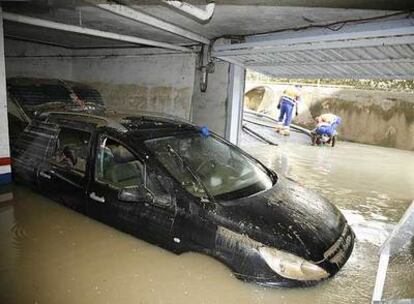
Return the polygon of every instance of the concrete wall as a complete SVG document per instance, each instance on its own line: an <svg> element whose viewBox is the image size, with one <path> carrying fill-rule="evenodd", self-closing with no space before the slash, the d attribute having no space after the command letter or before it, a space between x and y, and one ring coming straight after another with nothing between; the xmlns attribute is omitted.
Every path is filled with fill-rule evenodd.
<svg viewBox="0 0 414 304"><path fill-rule="evenodd" d="M23 77L46 78L58 78L68 80L73 80L72 62L70 61L71 51L67 49L56 47L46 46L32 43L15 41L5 38L6 70L6 77Z"/></svg>
<svg viewBox="0 0 414 304"><path fill-rule="evenodd" d="M217 61L214 73L209 74L207 92L201 93L199 86L200 73L196 68L196 54L179 54L168 51L159 51L151 49L136 49L130 50L124 49L102 50L73 50L6 39L6 71L7 77L57 78L87 83L100 91L108 108L122 112L149 111L160 112L192 120L199 125L206 125L214 131L222 135L226 133L226 119L228 117L229 63Z"/></svg>
<svg viewBox="0 0 414 304"><path fill-rule="evenodd" d="M125 112L145 110L147 111L162 112L188 119L190 118L191 102L194 82L195 60L195 55L142 55L135 57L116 57L91 59L89 58L75 59L73 67L74 73L74 80L90 84L101 92L108 108Z"/></svg>
<svg viewBox="0 0 414 304"><path fill-rule="evenodd" d="M6 69L7 77L16 77L57 78L88 83L100 91L108 108L123 112L149 111L165 113L188 119L190 118L194 81L196 56L192 54L178 54L152 51L147 53L140 50L114 50L74 51L61 48L10 40L6 40L6 54L7 58Z"/></svg>
<svg viewBox="0 0 414 304"><path fill-rule="evenodd" d="M390 92L375 90L357 90L352 88L303 86L302 91L303 102L299 107L299 116L295 118L294 122L307 127L314 127L313 118L323 113L331 112L340 116L344 122L338 129L341 139L357 142L409 150L414 150L414 93L398 92ZM259 110L273 115L277 113L276 105L285 85L268 85L275 92L275 98L264 102L259 106ZM257 85L249 83L247 90Z"/></svg>
<svg viewBox="0 0 414 304"><path fill-rule="evenodd" d="M208 79L208 86L206 92L202 93L200 90L199 85L200 73L197 71L195 79L194 92L192 99L192 121L199 125L206 125L212 130L221 135L224 136L226 131L226 121L228 106L229 71L230 63L220 62L216 62L214 73L209 74Z"/></svg>

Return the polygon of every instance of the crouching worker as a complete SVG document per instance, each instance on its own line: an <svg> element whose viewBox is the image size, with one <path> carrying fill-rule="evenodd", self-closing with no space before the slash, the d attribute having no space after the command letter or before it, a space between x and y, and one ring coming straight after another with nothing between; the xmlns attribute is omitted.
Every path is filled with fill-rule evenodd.
<svg viewBox="0 0 414 304"><path fill-rule="evenodd" d="M281 123L283 122L283 126L277 127L276 130L279 133L287 136L290 135L290 126L293 116L293 109L298 116L298 107L297 105L301 98L300 95L300 86L298 85L293 88L289 88L283 91L283 93L280 99L277 107L280 111L280 113L278 121Z"/></svg>
<svg viewBox="0 0 414 304"><path fill-rule="evenodd" d="M325 144L329 144L333 147L335 146L336 140L337 131L336 130L337 126L341 124L341 119L339 116L329 113L323 114L316 118L317 125L315 129L311 131L312 145L318 144L316 145Z"/></svg>

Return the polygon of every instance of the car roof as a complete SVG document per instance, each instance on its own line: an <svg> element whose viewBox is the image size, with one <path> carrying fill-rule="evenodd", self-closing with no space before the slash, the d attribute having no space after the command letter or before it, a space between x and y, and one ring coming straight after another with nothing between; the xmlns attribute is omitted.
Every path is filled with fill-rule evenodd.
<svg viewBox="0 0 414 304"><path fill-rule="evenodd" d="M70 112L46 112L39 115L39 119L46 121L57 121L77 122L88 125L92 125L97 128L100 127L107 127L123 133L130 132L165 130L167 129L172 130L197 130L197 127L191 123L180 118L159 113L142 112L134 114L134 115L108 111L101 115L94 115L86 113Z"/></svg>

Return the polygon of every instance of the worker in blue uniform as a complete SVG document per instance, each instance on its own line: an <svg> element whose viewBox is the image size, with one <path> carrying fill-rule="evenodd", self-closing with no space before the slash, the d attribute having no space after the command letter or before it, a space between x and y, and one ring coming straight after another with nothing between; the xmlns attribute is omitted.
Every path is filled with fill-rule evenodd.
<svg viewBox="0 0 414 304"><path fill-rule="evenodd" d="M298 106L297 106L301 99L300 94L300 86L296 86L293 88L289 88L284 90L282 95L279 101L278 108L280 111L278 122L283 123L283 128L279 127L275 130L284 135L290 135L290 125L293 118L293 109L298 116Z"/></svg>
<svg viewBox="0 0 414 304"><path fill-rule="evenodd" d="M340 117L334 114L327 113L321 115L316 118L317 125L315 129L311 131L312 137L312 144L318 144L322 143L320 139L326 138L325 142L334 146L336 141L336 137L337 133L336 128L340 125L342 121Z"/></svg>

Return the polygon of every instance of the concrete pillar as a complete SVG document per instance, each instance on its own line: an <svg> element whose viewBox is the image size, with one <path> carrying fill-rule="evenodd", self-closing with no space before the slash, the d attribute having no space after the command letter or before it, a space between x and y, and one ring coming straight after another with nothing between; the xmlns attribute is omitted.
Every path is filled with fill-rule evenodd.
<svg viewBox="0 0 414 304"><path fill-rule="evenodd" d="M224 137L226 133L227 106L229 99L228 100L229 72L230 68L227 62L220 61L215 63L215 72L208 75L208 84L206 92L200 92L200 71L196 69L194 88L192 102L192 121L199 126L206 126L213 131Z"/></svg>
<svg viewBox="0 0 414 304"><path fill-rule="evenodd" d="M11 199L12 195L10 186L11 184L11 165L9 145L8 120L7 113L7 105L6 82L5 67L4 44L2 8L0 6L0 202Z"/></svg>
<svg viewBox="0 0 414 304"><path fill-rule="evenodd" d="M237 65L231 64L230 66L229 75L228 98L227 109L226 126L226 130L225 137L231 142L238 146L242 124L243 106L244 97L245 77L245 69Z"/></svg>
<svg viewBox="0 0 414 304"><path fill-rule="evenodd" d="M239 66L222 61L216 62L214 72L208 75L208 84L206 92L200 92L200 71L196 71L194 90L192 102L192 121L200 126L204 125L233 143L237 145L239 141L241 126L242 114L244 97L245 69Z"/></svg>

